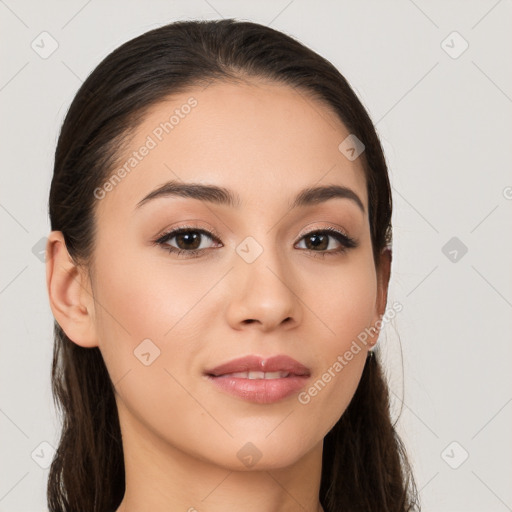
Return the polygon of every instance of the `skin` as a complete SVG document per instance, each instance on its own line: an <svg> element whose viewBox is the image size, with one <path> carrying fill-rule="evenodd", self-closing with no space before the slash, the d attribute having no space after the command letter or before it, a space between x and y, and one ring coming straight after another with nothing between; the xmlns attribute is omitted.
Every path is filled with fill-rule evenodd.
<svg viewBox="0 0 512 512"><path fill-rule="evenodd" d="M221 511L242 509L247 512L322 511L319 500L323 438L343 414L359 383L369 346L365 346L307 405L300 404L296 394L270 405L256 404L224 393L203 378L204 370L241 356L287 354L311 369L310 386L348 349L359 333L374 325L385 311L390 264L388 254L383 252L378 272L374 265L371 242L365 176L360 158L350 162L337 148L350 133L328 107L284 85L254 80L243 84L216 83L175 96L153 106L135 132L128 149L119 157L120 166L173 111L193 96L199 103L140 163L96 205L97 236L92 260L87 268L77 266L70 260L60 231L49 234L47 278L52 313L72 341L83 347L99 347L115 387L123 440L126 474L126 493L118 512L155 511ZM237 208L180 197L159 197L136 209L141 198L171 179L223 186L237 193L243 203ZM178 256L151 242L170 229L183 222L219 234L221 243L206 236L201 239L202 256L194 258ZM337 198L319 204L290 210L288 204L303 187L334 184L350 187L364 203L364 214L352 200ZM304 234L327 227L340 228L357 241L357 247L322 258L318 252L334 251L342 246L334 237L320 250L306 244ZM234 249L250 235L264 250L250 265ZM148 337L161 353L148 367L133 355L138 345ZM252 467L245 466L236 454L249 441L261 452L261 459ZM188 248L174 237L168 244ZM368 344L377 342L378 333Z"/></svg>

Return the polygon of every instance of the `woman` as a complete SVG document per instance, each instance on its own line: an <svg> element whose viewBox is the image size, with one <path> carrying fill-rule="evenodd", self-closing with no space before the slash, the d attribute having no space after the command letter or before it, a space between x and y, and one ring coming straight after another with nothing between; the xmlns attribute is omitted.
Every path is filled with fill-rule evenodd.
<svg viewBox="0 0 512 512"><path fill-rule="evenodd" d="M106 57L79 89L61 128L50 195L51 230L47 248L47 285L56 328L52 381L54 396L63 413L62 437L48 477L48 502L50 511L237 511L408 511L418 506L414 483L403 446L390 419L387 385L373 349L384 321L396 307L386 303L391 261L391 191L384 156L372 122L346 80L328 61L285 34L261 25L229 19L220 21L185 21L166 25L129 41Z"/></svg>

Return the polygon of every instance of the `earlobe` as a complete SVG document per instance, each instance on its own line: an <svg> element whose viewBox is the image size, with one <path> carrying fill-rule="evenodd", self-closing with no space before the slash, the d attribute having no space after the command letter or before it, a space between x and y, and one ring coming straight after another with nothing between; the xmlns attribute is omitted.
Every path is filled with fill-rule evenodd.
<svg viewBox="0 0 512 512"><path fill-rule="evenodd" d="M94 300L91 293L86 273L75 264L68 252L62 232L53 230L48 237L46 252L46 281L51 309L56 320L70 340L83 347L88 348L98 346L94 320Z"/></svg>

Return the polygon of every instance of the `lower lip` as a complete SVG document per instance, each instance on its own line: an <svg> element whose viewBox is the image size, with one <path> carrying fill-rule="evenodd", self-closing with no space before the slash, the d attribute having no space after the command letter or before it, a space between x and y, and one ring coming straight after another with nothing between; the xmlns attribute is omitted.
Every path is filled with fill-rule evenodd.
<svg viewBox="0 0 512 512"><path fill-rule="evenodd" d="M269 379L252 379L223 376L216 377L208 376L208 380L225 392L251 402L262 404L270 404L281 400L295 393L304 387L309 377L305 376L290 376L285 378Z"/></svg>

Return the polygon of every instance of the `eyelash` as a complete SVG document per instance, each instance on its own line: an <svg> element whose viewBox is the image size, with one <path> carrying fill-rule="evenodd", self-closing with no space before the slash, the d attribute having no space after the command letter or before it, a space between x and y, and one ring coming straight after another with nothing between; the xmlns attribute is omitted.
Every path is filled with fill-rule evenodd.
<svg viewBox="0 0 512 512"><path fill-rule="evenodd" d="M174 253L179 257L192 258L199 257L201 252L208 250L206 249L201 249L185 250L170 246L167 242L178 235L191 232L205 235L215 241L220 242L219 236L215 232L211 232L191 226L181 226L163 234L152 243L160 246L169 253ZM311 235L326 234L334 238L341 244L341 248L329 251L316 251L309 249L301 249L313 253L315 257L335 256L344 253L349 249L357 247L357 242L346 234L331 227L311 231L303 235L299 241Z"/></svg>

